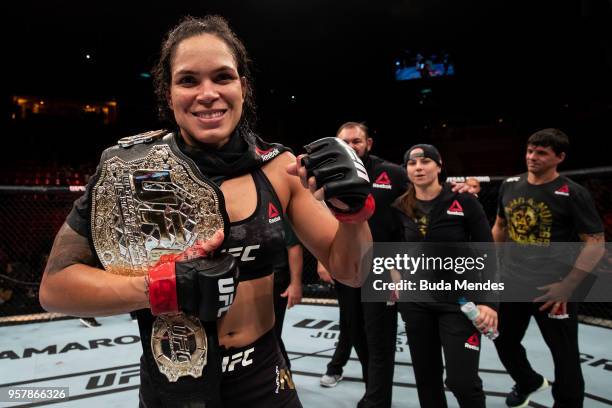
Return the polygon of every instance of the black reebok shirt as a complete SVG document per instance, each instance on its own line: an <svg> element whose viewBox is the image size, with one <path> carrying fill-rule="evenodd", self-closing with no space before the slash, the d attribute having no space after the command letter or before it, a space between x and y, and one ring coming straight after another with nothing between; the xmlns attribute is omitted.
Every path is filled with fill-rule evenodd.
<svg viewBox="0 0 612 408"><path fill-rule="evenodd" d="M489 243L493 242L490 226L483 208L477 198L471 194L453 192L451 184L444 184L441 192L434 200L417 202L417 218L413 219L401 210L396 202L393 209L394 214L401 224L404 242L419 243L447 243L451 245L431 245L421 246L417 244L411 245L413 256L421 254L428 256L446 258L475 257L474 248L467 245L462 246L452 245L452 243ZM473 281L485 281L494 277L495 271L495 263L488 263L486 268L480 273L460 275L444 270L433 270L428 272L427 279L431 281L447 280L454 281L458 276ZM459 291L432 291L430 296L438 301L456 303L458 298L466 294ZM487 302L481 300L477 303L487 305L493 308L497 307L494 297ZM490 259L495 259L495 254L488 248L484 249L490 253L483 255ZM425 226L421 220L427 210ZM472 297L465 295L468 299Z"/></svg>
<svg viewBox="0 0 612 408"><path fill-rule="evenodd" d="M585 188L566 177L560 176L551 182L541 185L532 185L527 182L527 173L523 175L507 179L500 188L499 199L498 215L507 221L509 239L515 243L545 245L551 242L576 242L580 241L578 234L590 234L603 232L603 225L590 194Z"/></svg>
<svg viewBox="0 0 612 408"><path fill-rule="evenodd" d="M583 187L563 175L550 182L540 185L528 184L527 173L507 179L500 188L498 204L498 216L507 222L508 241L521 245L511 248L503 262L507 272L518 277L527 278L526 274L539 274L544 278L535 280L544 282L552 277L561 278L568 273L578 252L567 251L568 246L551 248L550 244L556 242L580 242L579 234L592 234L604 232L604 228L589 192Z"/></svg>
<svg viewBox="0 0 612 408"><path fill-rule="evenodd" d="M375 200L376 209L373 215L368 222L374 242L392 242L401 240L401 230L392 213L391 206L396 199L407 190L408 180L406 170L400 166L387 161L373 155L369 155L364 164L367 170L372 186L372 194Z"/></svg>
<svg viewBox="0 0 612 408"><path fill-rule="evenodd" d="M394 211L401 221L404 242L493 242L491 230L483 208L476 197L470 194L452 192L451 184L445 184L440 194L428 203L431 207L427 216L427 225L423 235L423 227L418 219L412 219L395 205Z"/></svg>

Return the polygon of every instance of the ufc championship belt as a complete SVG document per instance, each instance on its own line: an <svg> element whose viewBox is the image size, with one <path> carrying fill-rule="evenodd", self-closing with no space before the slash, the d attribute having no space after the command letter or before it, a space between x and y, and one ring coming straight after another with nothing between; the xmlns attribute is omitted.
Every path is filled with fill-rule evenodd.
<svg viewBox="0 0 612 408"><path fill-rule="evenodd" d="M201 175L195 164L178 150L173 134L160 130L120 139L117 146L105 151L100 162L100 176L92 192L91 221L93 243L98 256L106 271L123 276L142 276L147 274L150 266L154 265L162 254L182 252L199 240L207 240L219 229L228 226L222 193L216 186ZM200 377L207 362L208 345L206 332L199 319L180 313L159 315L154 322L151 337L151 351L160 372L172 383L185 376Z"/></svg>

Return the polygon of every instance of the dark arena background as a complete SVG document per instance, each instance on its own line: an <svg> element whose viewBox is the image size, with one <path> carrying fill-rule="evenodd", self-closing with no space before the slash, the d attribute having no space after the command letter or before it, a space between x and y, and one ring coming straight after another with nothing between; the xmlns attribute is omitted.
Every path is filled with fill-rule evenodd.
<svg viewBox="0 0 612 408"><path fill-rule="evenodd" d="M346 120L366 123L375 142L371 153L400 164L405 150L414 143L433 143L441 150L448 174L453 177L479 176L483 191L478 195L492 224L495 216L499 185L505 178L525 171L525 140L535 130L556 126L568 134L572 148L561 170L590 191L605 226L606 242L612 240L612 162L608 140L612 134L612 0L524 1L452 1L448 0L336 1L223 0L160 2L125 1L83 2L72 1L38 2L26 0L4 4L3 85L0 91L0 334L0 366L23 359L20 330L36 324L36 337L53 330L48 324L61 324L66 338L49 340L49 344L70 343L71 330L80 331L78 319L44 312L38 302L38 287L54 236L96 167L101 152L120 138L160 128L150 75L164 33L184 15L220 14L226 18L244 42L252 60L257 110L257 130L264 139L286 144L299 154L309 141L333 135ZM294 364L296 383L315 394L320 393L317 382L327 360L312 357L329 356L338 329L330 328L337 319L336 309L312 305L335 304L335 290L318 279L314 258L306 252L303 277L304 304L287 313L288 336L301 337L300 327L317 327L330 345L328 350L300 348L286 341L291 357L314 361L309 367ZM579 314L589 338L582 343L586 378L588 407L612 406L612 354L599 344L612 344L612 305L608 303L583 303ZM135 406L137 376L125 387L110 385L106 392L75 385L73 406L82 406L89 397L100 406ZM70 381L89 370L81 362L73 375L63 370L0 376L0 388L59 377ZM413 379L397 380L409 391L394 393L394 407L418 406ZM333 406L354 406L361 394L359 370L355 367L352 387ZM96 366L102 375L137 368L138 350L113 366ZM100 334L121 344L138 329L109 320L108 328L116 324L126 333ZM496 391L487 391L492 406L503 406L502 391L509 389L508 380ZM332 406L314 396L303 398L304 406ZM407 371L409 353L406 345L398 364ZM493 348L489 350L491 366L500 366ZM121 404L122 391L131 393L129 403ZM603 260L612 271L612 254L607 253ZM589 392L589 382L608 384ZM550 397L530 406L551 406ZM114 395L113 400L95 400L101 395ZM98 335L85 333L83 339Z"/></svg>

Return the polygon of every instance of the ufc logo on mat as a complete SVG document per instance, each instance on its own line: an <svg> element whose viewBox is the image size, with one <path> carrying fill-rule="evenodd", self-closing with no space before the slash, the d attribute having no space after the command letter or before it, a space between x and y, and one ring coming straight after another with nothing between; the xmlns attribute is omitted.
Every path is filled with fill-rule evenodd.
<svg viewBox="0 0 612 408"><path fill-rule="evenodd" d="M237 353L231 356L224 356L222 363L222 372L234 372L236 364L241 363L241 366L244 367L251 365L254 361L249 357L254 351L254 347L250 347L252 348L246 350L242 352Z"/></svg>
<svg viewBox="0 0 612 408"><path fill-rule="evenodd" d="M219 318L224 313L228 310L232 304L234 300L234 279L231 277L218 280L219 300L223 305L219 308L217 317Z"/></svg>
<svg viewBox="0 0 612 408"><path fill-rule="evenodd" d="M238 247L225 249L220 252L227 252L236 258L237 258L244 262L255 260L255 256L251 256L251 252L253 252L260 247L259 243L258 245L254 245L243 247Z"/></svg>

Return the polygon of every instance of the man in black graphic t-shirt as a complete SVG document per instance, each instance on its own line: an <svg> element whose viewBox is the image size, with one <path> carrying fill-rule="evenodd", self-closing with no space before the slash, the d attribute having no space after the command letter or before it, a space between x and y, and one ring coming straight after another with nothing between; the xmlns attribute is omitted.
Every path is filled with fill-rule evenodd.
<svg viewBox="0 0 612 408"><path fill-rule="evenodd" d="M577 304L567 302L572 293L598 262L604 251L603 226L590 195L586 189L557 172L557 167L565 158L569 143L567 136L557 129L545 129L532 134L527 143L526 161L528 173L507 179L500 188L497 220L492 232L496 242L513 242L510 255L503 258L502 273L509 285L530 291L537 287L532 303L502 303L498 311L500 336L495 343L500 359L516 384L505 401L510 408L526 406L532 393L546 387L549 382L531 367L521 342L529 323L530 317L534 316L544 339L552 353L555 369L555 378L552 391L556 407L578 408L583 406L584 382L580 366L578 341ZM553 242L585 242L584 247L576 254L555 252Z"/></svg>

